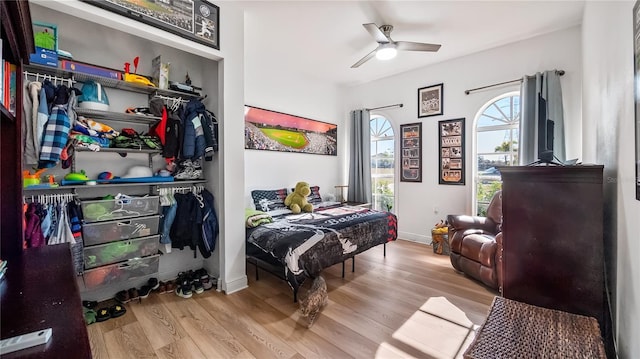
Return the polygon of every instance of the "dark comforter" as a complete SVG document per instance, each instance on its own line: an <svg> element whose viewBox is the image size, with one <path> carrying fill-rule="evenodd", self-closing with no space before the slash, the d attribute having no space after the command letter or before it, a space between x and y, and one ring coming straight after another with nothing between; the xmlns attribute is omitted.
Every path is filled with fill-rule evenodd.
<svg viewBox="0 0 640 359"><path fill-rule="evenodd" d="M393 213L376 211L364 208L347 206L321 210L311 213L296 215L287 215L274 218L274 222L251 229L247 229L247 241L249 247L255 246L284 266L284 277L296 292L306 277L316 277L325 268L341 262L377 245L397 239L397 218Z"/></svg>

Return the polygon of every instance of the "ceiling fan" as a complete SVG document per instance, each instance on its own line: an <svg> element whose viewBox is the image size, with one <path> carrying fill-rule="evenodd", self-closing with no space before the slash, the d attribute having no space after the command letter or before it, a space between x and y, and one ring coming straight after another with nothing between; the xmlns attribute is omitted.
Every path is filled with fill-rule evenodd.
<svg viewBox="0 0 640 359"><path fill-rule="evenodd" d="M367 31L371 34L378 43L378 47L350 67L353 68L357 68L369 60L374 56L381 60L385 60L390 59L396 56L397 51L425 51L434 52L438 51L441 46L440 44L435 44L401 41L395 41L390 38L390 34L393 29L393 25L383 25L379 27L373 23L362 24Z"/></svg>

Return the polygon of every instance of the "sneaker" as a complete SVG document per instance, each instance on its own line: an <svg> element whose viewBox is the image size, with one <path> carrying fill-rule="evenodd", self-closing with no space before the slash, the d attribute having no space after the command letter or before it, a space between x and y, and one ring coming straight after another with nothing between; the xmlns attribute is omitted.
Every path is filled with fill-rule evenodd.
<svg viewBox="0 0 640 359"><path fill-rule="evenodd" d="M187 280L185 280L181 285L177 287L175 291L176 295L177 295L183 298L191 298L192 296L191 283Z"/></svg>
<svg viewBox="0 0 640 359"><path fill-rule="evenodd" d="M98 302L96 301L89 301L86 300L82 301L83 308L84 307L91 310L95 310L97 308L98 304Z"/></svg>
<svg viewBox="0 0 640 359"><path fill-rule="evenodd" d="M147 285L143 285L138 292L139 294L139 298L144 299L148 297L152 289L153 288Z"/></svg>
<svg viewBox="0 0 640 359"><path fill-rule="evenodd" d="M160 284L157 278L150 278L148 281L147 285L152 288L151 289L151 290L155 290L159 288Z"/></svg>
<svg viewBox="0 0 640 359"><path fill-rule="evenodd" d="M199 278L197 279L192 280L193 290L196 294L201 294L204 292L204 288L202 283Z"/></svg>

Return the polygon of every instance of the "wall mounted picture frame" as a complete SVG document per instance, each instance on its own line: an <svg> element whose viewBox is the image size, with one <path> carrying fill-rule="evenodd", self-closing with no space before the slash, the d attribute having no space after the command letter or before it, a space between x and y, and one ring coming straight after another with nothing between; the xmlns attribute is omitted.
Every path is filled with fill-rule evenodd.
<svg viewBox="0 0 640 359"><path fill-rule="evenodd" d="M88 3L119 14L147 24L199 43L212 47L218 50L220 49L220 8L207 0L182 0L160 1L114 0L81 0Z"/></svg>
<svg viewBox="0 0 640 359"><path fill-rule="evenodd" d="M293 115L245 105L245 149L262 150L285 152L293 152L337 156L337 125Z"/></svg>
<svg viewBox="0 0 640 359"><path fill-rule="evenodd" d="M639 97L640 95L639 91L640 81L640 1L637 0L633 8L633 31L634 67L634 88L635 94L634 98L635 122L635 184L636 199L640 201L640 101Z"/></svg>
<svg viewBox="0 0 640 359"><path fill-rule="evenodd" d="M465 185L465 128L464 126L465 118L457 118L459 119L444 120L438 121L439 139L439 184L460 185Z"/></svg>
<svg viewBox="0 0 640 359"><path fill-rule="evenodd" d="M418 117L420 118L440 115L444 115L443 108L443 83L438 84L425 87L418 89Z"/></svg>
<svg viewBox="0 0 640 359"><path fill-rule="evenodd" d="M401 148L400 155L401 171L400 182L422 182L422 123L412 123L410 124L404 124L400 125L401 140L400 144Z"/></svg>

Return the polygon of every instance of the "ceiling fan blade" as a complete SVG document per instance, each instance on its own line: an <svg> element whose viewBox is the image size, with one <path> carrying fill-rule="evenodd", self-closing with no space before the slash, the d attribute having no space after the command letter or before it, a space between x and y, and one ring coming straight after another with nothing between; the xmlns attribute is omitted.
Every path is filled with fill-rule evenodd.
<svg viewBox="0 0 640 359"><path fill-rule="evenodd" d="M402 41L396 41L397 50L408 51L428 51L435 52L439 50L441 46L440 44L434 44L422 43Z"/></svg>
<svg viewBox="0 0 640 359"><path fill-rule="evenodd" d="M353 65L352 64L351 68L356 68L363 64L375 56L377 49L377 48L365 56Z"/></svg>
<svg viewBox="0 0 640 359"><path fill-rule="evenodd" d="M387 43L391 41L379 28L376 24L372 23L366 23L368 24L363 24L363 25L367 31L371 34L378 43Z"/></svg>

